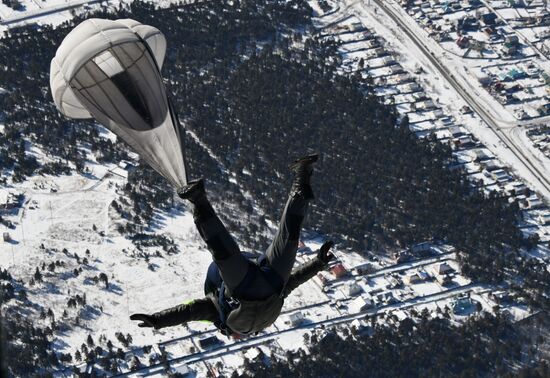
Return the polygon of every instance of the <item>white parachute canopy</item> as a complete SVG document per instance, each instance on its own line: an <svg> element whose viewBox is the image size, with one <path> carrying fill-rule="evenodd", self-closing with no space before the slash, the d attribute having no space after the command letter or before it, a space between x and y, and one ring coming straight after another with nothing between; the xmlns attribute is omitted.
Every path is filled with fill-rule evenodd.
<svg viewBox="0 0 550 378"><path fill-rule="evenodd" d="M94 118L134 148L139 155L154 169L178 188L187 184L187 172L183 147L183 131L168 99L160 72L166 49L166 41L164 35L157 29L130 19L121 20L89 19L80 24L65 37L51 62L50 84L54 101L60 112L68 117L76 119Z"/></svg>

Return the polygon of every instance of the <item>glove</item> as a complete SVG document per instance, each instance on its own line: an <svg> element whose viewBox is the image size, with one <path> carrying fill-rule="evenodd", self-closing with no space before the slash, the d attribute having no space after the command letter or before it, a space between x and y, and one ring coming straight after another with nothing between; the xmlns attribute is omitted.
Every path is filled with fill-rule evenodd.
<svg viewBox="0 0 550 378"><path fill-rule="evenodd" d="M317 258L323 262L323 263L327 263L332 259L335 257L333 253L329 253L329 250L334 246L334 242L332 241L327 241L322 245L317 254Z"/></svg>
<svg viewBox="0 0 550 378"><path fill-rule="evenodd" d="M153 316L145 314L134 314L130 316L130 320L135 320L143 322L138 324L139 327L146 327L157 328L155 324L155 319Z"/></svg>

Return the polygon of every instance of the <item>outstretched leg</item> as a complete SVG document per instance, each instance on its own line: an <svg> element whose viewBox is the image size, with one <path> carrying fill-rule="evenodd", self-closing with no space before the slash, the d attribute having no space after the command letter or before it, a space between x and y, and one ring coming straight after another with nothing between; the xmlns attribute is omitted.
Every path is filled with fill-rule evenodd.
<svg viewBox="0 0 550 378"><path fill-rule="evenodd" d="M221 276L229 292L232 293L246 275L249 267L249 262L242 254L237 244L218 217L205 194L203 181L200 180L192 182L178 193L181 198L188 199L194 206L193 214L195 223L199 233L207 245L218 268Z"/></svg>
<svg viewBox="0 0 550 378"><path fill-rule="evenodd" d="M266 257L271 267L275 270L282 280L286 283L290 275L295 261L302 224L307 212L309 201L314 198L312 189L310 185L310 177L312 173L312 165L317 159L318 155L310 155L297 160L291 167L295 175L291 191L281 218L278 230L272 243L266 252Z"/></svg>

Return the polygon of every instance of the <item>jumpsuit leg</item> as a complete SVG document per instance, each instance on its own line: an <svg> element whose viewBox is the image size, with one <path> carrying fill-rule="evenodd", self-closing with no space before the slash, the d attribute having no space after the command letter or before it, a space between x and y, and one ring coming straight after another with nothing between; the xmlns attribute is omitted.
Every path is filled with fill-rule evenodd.
<svg viewBox="0 0 550 378"><path fill-rule="evenodd" d="M245 276L249 268L249 264L248 260L241 252L237 244L218 217L206 198L196 204L194 210L194 221L199 233L205 242L212 255L213 261L217 265L220 274L229 292L232 293Z"/></svg>
<svg viewBox="0 0 550 378"><path fill-rule="evenodd" d="M218 267L213 261L208 268L206 277L204 285L204 292L206 296L213 293L220 288L221 282L222 284L222 279Z"/></svg>
<svg viewBox="0 0 550 378"><path fill-rule="evenodd" d="M301 228L304 219L308 208L309 199L299 193L292 193L289 197L282 215L278 230L272 243L266 252L266 257L271 266L279 275L286 284L290 276L295 261Z"/></svg>

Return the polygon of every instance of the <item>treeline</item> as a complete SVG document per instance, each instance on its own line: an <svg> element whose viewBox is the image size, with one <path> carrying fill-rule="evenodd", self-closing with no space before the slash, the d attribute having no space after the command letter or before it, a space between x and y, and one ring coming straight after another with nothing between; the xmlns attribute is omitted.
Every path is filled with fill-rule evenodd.
<svg viewBox="0 0 550 378"><path fill-rule="evenodd" d="M315 342L305 339L309 352L307 356L301 348L296 352L287 352L285 357L259 355L255 360L245 359L243 374L234 373L233 377L368 377L479 377L490 376L511 377L515 376L537 378L547 377L550 372L547 351L542 350L545 342L540 336L540 330L548 331L548 319L546 314L540 314L525 324L512 324L504 318L487 314L477 318L472 318L460 326L455 326L446 318L429 318L425 311L417 321L406 319L393 325L377 325L367 334L345 332L342 336L332 330Z"/></svg>

